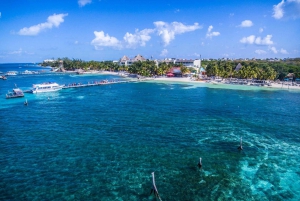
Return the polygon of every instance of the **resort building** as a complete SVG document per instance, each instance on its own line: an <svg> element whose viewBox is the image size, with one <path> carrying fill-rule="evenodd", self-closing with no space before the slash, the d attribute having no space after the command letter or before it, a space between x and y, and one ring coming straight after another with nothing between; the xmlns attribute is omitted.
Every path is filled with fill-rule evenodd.
<svg viewBox="0 0 300 201"><path fill-rule="evenodd" d="M146 61L146 59L142 56L139 54L136 56L132 59L131 59L125 55L119 60L119 65L124 66L128 66L132 65L132 63L139 61Z"/></svg>
<svg viewBox="0 0 300 201"><path fill-rule="evenodd" d="M182 64L183 66L190 67L194 67L198 68L201 67L201 60L199 59L194 60L192 59L180 59L172 58L170 59L158 60L158 63L162 63L165 62L167 64L171 63L175 65L179 65Z"/></svg>
<svg viewBox="0 0 300 201"><path fill-rule="evenodd" d="M179 65L181 64L184 66L189 67L200 68L201 66L201 60L199 59L194 59L196 60L190 59L183 59L169 58L165 58L167 59L159 60L152 60L155 61L156 65L158 65L165 62L167 64ZM119 65L123 66L127 66L132 65L132 63L139 61L144 61L148 60L141 55L139 54L132 59L131 59L125 55L118 61Z"/></svg>
<svg viewBox="0 0 300 201"><path fill-rule="evenodd" d="M139 55L135 56L135 58L131 59L134 61L132 62L142 61L146 61L146 59L142 56L138 54Z"/></svg>

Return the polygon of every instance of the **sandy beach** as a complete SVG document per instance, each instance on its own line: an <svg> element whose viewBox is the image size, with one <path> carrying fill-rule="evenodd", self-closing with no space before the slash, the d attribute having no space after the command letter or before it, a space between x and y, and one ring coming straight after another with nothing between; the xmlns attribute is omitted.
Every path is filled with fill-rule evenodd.
<svg viewBox="0 0 300 201"><path fill-rule="evenodd" d="M182 83L201 84L202 84L209 87L218 88L223 88L246 89L259 89L257 88L264 89L269 89L288 90L300 90L300 86L292 86L281 84L276 83L272 83L271 86L257 86L243 85L227 84L219 82L220 83L215 83L203 81L199 81L191 80L190 78L178 77L161 77L157 78L151 78L147 79L147 81L154 82L165 82Z"/></svg>
<svg viewBox="0 0 300 201"><path fill-rule="evenodd" d="M269 86L256 86L244 85L230 84L226 84L221 82L215 83L217 82L197 81L196 81L188 77L159 77L155 78L141 78L140 81L154 82L163 83L187 83L205 86L207 87L218 88L239 89L243 90L252 89L267 89L288 90L299 90L300 92L300 86L293 86L284 84L274 83L274 82ZM122 76L123 78L124 73L107 71L100 71L96 73L109 75ZM137 80L137 78L124 77L131 80Z"/></svg>

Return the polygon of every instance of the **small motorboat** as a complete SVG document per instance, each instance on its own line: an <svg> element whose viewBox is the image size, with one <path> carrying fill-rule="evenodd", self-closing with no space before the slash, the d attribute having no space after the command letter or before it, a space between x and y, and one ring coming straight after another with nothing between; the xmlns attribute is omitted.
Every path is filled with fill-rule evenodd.
<svg viewBox="0 0 300 201"><path fill-rule="evenodd" d="M24 96L24 94L22 90L18 88L14 88L12 92L8 92L6 95L6 99L15 98L25 97Z"/></svg>
<svg viewBox="0 0 300 201"><path fill-rule="evenodd" d="M3 75L4 76L0 76L0 79L6 80L7 78Z"/></svg>

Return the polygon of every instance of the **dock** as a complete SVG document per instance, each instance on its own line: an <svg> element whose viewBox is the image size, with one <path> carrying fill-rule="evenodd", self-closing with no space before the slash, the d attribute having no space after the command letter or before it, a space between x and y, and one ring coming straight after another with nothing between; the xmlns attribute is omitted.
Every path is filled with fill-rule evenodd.
<svg viewBox="0 0 300 201"><path fill-rule="evenodd" d="M123 83L138 82L143 80L135 80L121 81L111 80L113 81L104 80L102 81L95 81L91 83L90 82L86 84L79 83L75 83L67 84L63 85L62 89L79 88L83 87L87 87L103 85L114 84Z"/></svg>
<svg viewBox="0 0 300 201"><path fill-rule="evenodd" d="M150 79L145 78L147 79L128 80L122 80L124 81L118 80L104 80L100 81L88 82L87 84L79 83L73 83L61 85L62 87L62 89L81 88L84 87L88 87L104 85L114 84L125 83L137 83L142 81L146 81ZM32 90L30 89L28 90L24 90L23 93L32 93Z"/></svg>

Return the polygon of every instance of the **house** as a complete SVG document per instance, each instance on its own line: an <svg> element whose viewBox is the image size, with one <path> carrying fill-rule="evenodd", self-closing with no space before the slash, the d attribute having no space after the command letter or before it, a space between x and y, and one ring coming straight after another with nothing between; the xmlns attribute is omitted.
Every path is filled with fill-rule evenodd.
<svg viewBox="0 0 300 201"><path fill-rule="evenodd" d="M167 74L168 77L182 77L182 73L180 67L172 67Z"/></svg>
<svg viewBox="0 0 300 201"><path fill-rule="evenodd" d="M123 66L127 66L132 64L132 60L130 59L125 55L119 60L119 65Z"/></svg>

